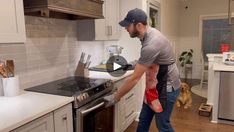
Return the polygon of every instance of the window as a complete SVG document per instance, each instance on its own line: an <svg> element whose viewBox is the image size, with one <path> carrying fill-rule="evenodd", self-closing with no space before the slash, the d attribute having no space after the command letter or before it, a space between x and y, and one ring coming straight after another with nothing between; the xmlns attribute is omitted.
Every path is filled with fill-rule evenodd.
<svg viewBox="0 0 234 132"><path fill-rule="evenodd" d="M209 53L220 53L220 44L222 43L226 43L230 44L231 40L231 27L228 23L228 20L226 19L213 19L209 20L203 20L202 33L202 45L203 55L206 62L207 60L206 54Z"/></svg>

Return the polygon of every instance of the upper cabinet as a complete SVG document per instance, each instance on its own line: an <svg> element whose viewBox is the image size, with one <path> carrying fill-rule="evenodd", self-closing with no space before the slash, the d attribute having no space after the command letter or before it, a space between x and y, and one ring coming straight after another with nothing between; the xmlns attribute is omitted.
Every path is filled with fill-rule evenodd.
<svg viewBox="0 0 234 132"><path fill-rule="evenodd" d="M26 41L25 24L24 14L23 5L23 0L4 0L0 5L0 19L1 17L0 26L0 43L22 43Z"/></svg>
<svg viewBox="0 0 234 132"><path fill-rule="evenodd" d="M103 11L104 19L86 20L79 20L78 23L78 40L118 40L120 36L120 27L118 23L119 23L119 0L104 0Z"/></svg>
<svg viewBox="0 0 234 132"><path fill-rule="evenodd" d="M24 4L25 12L26 15L40 16L47 17L55 18L68 19L72 20L79 19L90 18L94 19L99 18L103 18L102 10L103 2L102 0L24 0Z"/></svg>
<svg viewBox="0 0 234 132"><path fill-rule="evenodd" d="M115 40L119 39L120 35L120 28L119 23L118 25L120 19L119 18L119 0L106 0L105 3L106 3L104 9L105 15L104 13L105 19L103 20L99 19L95 20L95 24L96 24L95 28L96 34L95 32L96 40Z"/></svg>

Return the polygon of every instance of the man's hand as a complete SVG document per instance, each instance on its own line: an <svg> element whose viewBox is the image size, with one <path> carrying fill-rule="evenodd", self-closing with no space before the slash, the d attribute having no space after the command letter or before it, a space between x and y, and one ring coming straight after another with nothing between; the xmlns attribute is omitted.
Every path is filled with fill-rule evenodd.
<svg viewBox="0 0 234 132"><path fill-rule="evenodd" d="M106 103L105 102L105 107L109 107L117 103L118 102L115 98L115 97L114 93L111 93L113 94L107 95L103 98Z"/></svg>

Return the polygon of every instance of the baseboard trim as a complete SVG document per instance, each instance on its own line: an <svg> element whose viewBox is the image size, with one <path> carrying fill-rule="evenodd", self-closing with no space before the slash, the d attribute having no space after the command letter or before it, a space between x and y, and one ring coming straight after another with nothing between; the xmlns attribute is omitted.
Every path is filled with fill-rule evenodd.
<svg viewBox="0 0 234 132"><path fill-rule="evenodd" d="M136 117L135 121L139 122L139 120L140 112L136 112L137 117Z"/></svg>
<svg viewBox="0 0 234 132"><path fill-rule="evenodd" d="M212 120L211 123L213 123L217 124L219 122L215 121Z"/></svg>

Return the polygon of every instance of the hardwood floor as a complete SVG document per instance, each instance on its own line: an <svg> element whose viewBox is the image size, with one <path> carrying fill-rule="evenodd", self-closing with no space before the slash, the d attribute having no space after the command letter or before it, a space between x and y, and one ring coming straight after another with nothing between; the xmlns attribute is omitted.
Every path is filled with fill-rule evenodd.
<svg viewBox="0 0 234 132"><path fill-rule="evenodd" d="M176 105L174 108L171 119L172 123L172 124L176 132L234 132L234 126L222 124L215 124L210 122L210 118L208 117L199 116L198 113L198 109L201 103L206 102L206 99L201 97L194 94L192 94L193 101L193 105L192 107L188 109L184 109L183 107L178 108ZM137 122L133 122L127 129L125 132L135 132L137 127ZM151 132L158 132L154 119L151 124L150 131ZM197 80L193 81L189 84L196 84L200 81L195 81Z"/></svg>

